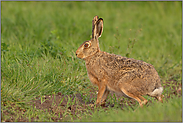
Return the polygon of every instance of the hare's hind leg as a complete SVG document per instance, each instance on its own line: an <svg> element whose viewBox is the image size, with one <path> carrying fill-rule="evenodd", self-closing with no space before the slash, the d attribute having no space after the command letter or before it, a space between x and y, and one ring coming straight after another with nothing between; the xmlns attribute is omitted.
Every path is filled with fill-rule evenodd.
<svg viewBox="0 0 183 123"><path fill-rule="evenodd" d="M129 97L130 97L138 101L141 108L142 106L143 108L144 100L143 102L139 99L141 98L142 100L143 97L142 96L138 97L131 93L128 92L128 90L127 92L125 88L121 88L121 91L126 95ZM146 98L144 98L144 99L145 99Z"/></svg>

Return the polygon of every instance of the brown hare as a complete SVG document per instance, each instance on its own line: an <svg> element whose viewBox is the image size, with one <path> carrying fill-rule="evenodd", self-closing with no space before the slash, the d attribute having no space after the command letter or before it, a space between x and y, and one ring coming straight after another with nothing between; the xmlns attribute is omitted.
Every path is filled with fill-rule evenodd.
<svg viewBox="0 0 183 123"><path fill-rule="evenodd" d="M110 54L106 52L102 52L99 47L99 43L98 38L102 35L103 29L103 20L102 18L98 18L98 16L93 17L92 26L92 39L88 41L86 41L78 48L76 52L76 56L81 59L85 60L88 76L90 80L93 84L97 85L99 89L98 92L96 103L98 105L105 104L105 102L110 91L112 91L119 94L125 95L138 101L141 107L148 102L142 95L148 95L157 99L162 102L162 96L163 88L161 85L160 77L159 76L153 65L147 63L142 61L124 57L118 55L112 54Z"/></svg>

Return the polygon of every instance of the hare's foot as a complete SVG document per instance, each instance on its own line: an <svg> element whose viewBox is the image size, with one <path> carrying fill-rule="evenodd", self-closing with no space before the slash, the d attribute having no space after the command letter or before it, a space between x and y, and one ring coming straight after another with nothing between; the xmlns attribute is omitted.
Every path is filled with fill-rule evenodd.
<svg viewBox="0 0 183 123"><path fill-rule="evenodd" d="M89 104L89 105L91 108L98 107L101 105L99 104L95 104L97 103L93 104Z"/></svg>
<svg viewBox="0 0 183 123"><path fill-rule="evenodd" d="M142 100L143 100L142 103L142 105L146 105L148 101L149 100L147 100L142 96L139 95L138 97Z"/></svg>
<svg viewBox="0 0 183 123"><path fill-rule="evenodd" d="M91 107L94 107L96 105L94 104L87 104Z"/></svg>
<svg viewBox="0 0 183 123"><path fill-rule="evenodd" d="M163 103L162 97L163 99L164 97L164 95L162 95L155 97L157 100Z"/></svg>

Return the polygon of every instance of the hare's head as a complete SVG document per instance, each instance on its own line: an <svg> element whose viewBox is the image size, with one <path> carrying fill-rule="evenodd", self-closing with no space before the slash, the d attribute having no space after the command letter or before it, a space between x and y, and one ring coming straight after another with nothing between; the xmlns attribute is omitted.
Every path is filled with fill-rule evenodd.
<svg viewBox="0 0 183 123"><path fill-rule="evenodd" d="M80 46L77 50L76 52L76 56L79 58L84 59L95 54L96 53L100 51L98 39L101 35L103 30L103 19L101 18L98 19L98 16L95 16L92 22L92 39L88 41L86 41L82 44Z"/></svg>

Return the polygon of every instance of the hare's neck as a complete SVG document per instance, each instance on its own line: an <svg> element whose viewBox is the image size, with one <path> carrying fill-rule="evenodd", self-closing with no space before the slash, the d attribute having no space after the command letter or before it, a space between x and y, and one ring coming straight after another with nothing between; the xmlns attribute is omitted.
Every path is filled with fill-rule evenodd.
<svg viewBox="0 0 183 123"><path fill-rule="evenodd" d="M97 59L97 57L103 52L99 50L101 49L99 49L96 53L91 55L84 59L86 63L87 64Z"/></svg>

